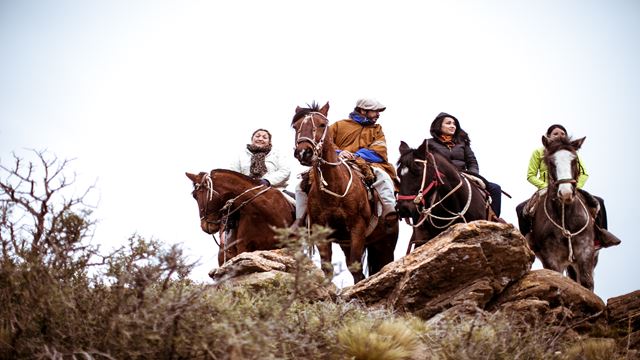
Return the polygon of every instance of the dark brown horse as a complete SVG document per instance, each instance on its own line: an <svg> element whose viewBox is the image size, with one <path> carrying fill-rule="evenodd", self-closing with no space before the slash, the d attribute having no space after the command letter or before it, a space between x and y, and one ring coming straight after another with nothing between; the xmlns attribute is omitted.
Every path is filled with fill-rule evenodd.
<svg viewBox="0 0 640 360"><path fill-rule="evenodd" d="M543 135L542 142L545 147L544 160L548 168L548 188L538 199L534 208L532 231L527 236L530 246L541 261L544 268L554 270L562 273L566 271L570 278L576 281L586 288L592 290L594 286L593 271L596 264L598 251L594 248L595 230L593 217L588 208L589 201L582 192L576 190L577 179L579 175L579 165L576 152L582 145L585 138L572 141L564 138L550 141Z"/></svg>
<svg viewBox="0 0 640 360"><path fill-rule="evenodd" d="M397 205L399 217L405 219L414 229L407 253L411 251L411 245L419 246L442 232L453 224L478 220L489 220L494 216L486 199L486 195L476 184L472 178L459 172L451 162L433 149L429 149L427 139L416 149L412 149L403 140L399 146L400 156L397 165L397 171L400 183Z"/></svg>
<svg viewBox="0 0 640 360"><path fill-rule="evenodd" d="M194 188L192 194L198 204L201 230L209 234L221 233L221 241L218 256L219 265L243 252L262 250L271 250L277 248L274 227L289 227L294 221L294 207L279 190L262 185L257 181L245 175L229 170L215 169L209 173L203 172L196 174L186 173L187 177L193 182Z"/></svg>
<svg viewBox="0 0 640 360"><path fill-rule="evenodd" d="M385 265L393 261L395 247L398 235L398 223L394 222L390 228L386 228L384 220L378 221L377 215L369 201L366 186L358 174L344 161L339 159L336 152L337 148L328 134L329 124L327 117L329 103L320 108L315 103L309 108L297 108L291 124L296 131L295 142L295 156L303 166L312 166L309 175L309 188L307 206L309 224L317 224L334 229L333 237L341 247L345 254L346 260L356 283L365 277L361 270L355 271L351 265L361 261L366 247L369 273L374 275ZM333 270L330 264L332 254L331 243L326 243L318 246L324 270L327 275L333 275Z"/></svg>

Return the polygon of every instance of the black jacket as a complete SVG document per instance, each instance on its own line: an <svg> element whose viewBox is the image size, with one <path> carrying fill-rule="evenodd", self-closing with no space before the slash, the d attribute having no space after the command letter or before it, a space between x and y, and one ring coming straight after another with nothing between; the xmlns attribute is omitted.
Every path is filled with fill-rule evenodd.
<svg viewBox="0 0 640 360"><path fill-rule="evenodd" d="M441 140L437 138L432 138L428 140L430 146L451 161L458 169L458 170L468 172L472 174L479 174L479 168L477 160L473 151L470 146L464 142L460 143L456 143L454 147L450 149L448 146L441 142Z"/></svg>

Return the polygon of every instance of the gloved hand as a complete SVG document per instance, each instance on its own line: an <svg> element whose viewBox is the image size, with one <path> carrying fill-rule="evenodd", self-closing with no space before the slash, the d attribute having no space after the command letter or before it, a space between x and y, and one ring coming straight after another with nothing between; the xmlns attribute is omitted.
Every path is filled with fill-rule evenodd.
<svg viewBox="0 0 640 360"><path fill-rule="evenodd" d="M260 184L267 186L270 186L270 182L268 180L264 179L260 179Z"/></svg>

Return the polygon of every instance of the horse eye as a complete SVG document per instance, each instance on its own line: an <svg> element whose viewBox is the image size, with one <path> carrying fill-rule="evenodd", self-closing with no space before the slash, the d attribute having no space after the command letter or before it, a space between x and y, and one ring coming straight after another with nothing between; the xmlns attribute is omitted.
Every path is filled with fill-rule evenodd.
<svg viewBox="0 0 640 360"><path fill-rule="evenodd" d="M326 126L326 124L325 123L321 123L317 126L320 128L325 128Z"/></svg>

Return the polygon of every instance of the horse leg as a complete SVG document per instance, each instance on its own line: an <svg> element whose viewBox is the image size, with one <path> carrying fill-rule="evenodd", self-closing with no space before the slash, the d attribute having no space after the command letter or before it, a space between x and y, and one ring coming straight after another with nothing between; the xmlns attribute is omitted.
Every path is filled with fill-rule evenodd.
<svg viewBox="0 0 640 360"><path fill-rule="evenodd" d="M324 242L317 245L321 261L321 268L328 279L332 279L334 270L333 271L333 266L331 262L332 254L332 246L331 242Z"/></svg>
<svg viewBox="0 0 640 360"><path fill-rule="evenodd" d="M576 281L589 290L593 291L594 287L593 270L595 266L595 259L593 251L588 251L591 249L580 249L583 250L588 250L586 251L582 251L577 258L575 263L571 266L575 268L576 277Z"/></svg>
<svg viewBox="0 0 640 360"><path fill-rule="evenodd" d="M367 246L369 275L376 274L386 265L394 260L394 253L397 242L398 230L398 224L396 224L390 234L386 234L381 238L375 239L371 244Z"/></svg>
<svg viewBox="0 0 640 360"><path fill-rule="evenodd" d="M543 266L543 268L559 272L559 273L564 274L564 270L566 269L566 261L562 260L563 255L566 258L565 252L555 248L553 249L543 249L538 253L535 254L540 260Z"/></svg>
<svg viewBox="0 0 640 360"><path fill-rule="evenodd" d="M365 239L364 234L366 226L363 221L359 223L354 225L351 232L350 246L350 250L347 259L347 264L352 275L354 279L354 284L364 279L363 269L353 269L352 266L354 263L362 261L362 256L364 252L365 244Z"/></svg>

